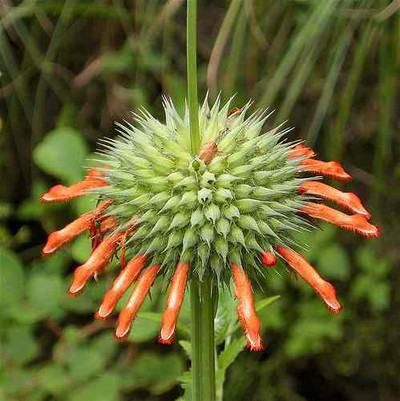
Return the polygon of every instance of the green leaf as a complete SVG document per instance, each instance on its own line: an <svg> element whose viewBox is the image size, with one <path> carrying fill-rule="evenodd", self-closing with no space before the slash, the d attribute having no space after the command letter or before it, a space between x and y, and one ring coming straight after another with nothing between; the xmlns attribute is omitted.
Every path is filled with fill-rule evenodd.
<svg viewBox="0 0 400 401"><path fill-rule="evenodd" d="M344 249L340 246L336 244L332 244L327 247L322 249L318 256L317 263L319 271L331 279L344 280L348 278L350 273L350 264L348 256Z"/></svg>
<svg viewBox="0 0 400 401"><path fill-rule="evenodd" d="M57 317L61 312L60 305L61 301L64 296L63 284L61 279L58 275L43 273L36 273L31 275L27 287L27 291L29 302L33 309L36 310L41 317Z"/></svg>
<svg viewBox="0 0 400 401"><path fill-rule="evenodd" d="M179 343L184 350L189 359L193 358L192 357L192 347L191 342L183 340L179 341Z"/></svg>
<svg viewBox="0 0 400 401"><path fill-rule="evenodd" d="M226 371L229 367L235 360L239 354L244 348L246 344L246 340L244 336L242 336L236 340L235 340L228 345L221 353L218 357L218 365L216 373L216 385L217 389L222 389L225 379Z"/></svg>
<svg viewBox="0 0 400 401"><path fill-rule="evenodd" d="M267 297L263 299L256 302L255 307L257 312L259 312L263 310L266 307L270 305L276 301L280 298L280 295L276 295L276 296Z"/></svg>
<svg viewBox="0 0 400 401"><path fill-rule="evenodd" d="M178 378L182 373L183 369L183 364L181 358L177 355L172 354L162 355L150 352L148 352L143 354L135 360L133 366L129 369L125 369L124 384L124 388L131 390L142 388L145 388L153 394L158 395L170 390L172 388L177 384Z"/></svg>
<svg viewBox="0 0 400 401"><path fill-rule="evenodd" d="M90 381L86 385L82 386L77 389L72 388L72 391L66 400L70 401L117 401L122 399L119 396L119 389L120 381L119 376L114 373L102 373L100 376Z"/></svg>
<svg viewBox="0 0 400 401"><path fill-rule="evenodd" d="M39 347L35 340L30 326L14 326L14 327L8 328L6 334L6 340L4 346L2 348L5 354L5 358L11 361L15 364L22 365L29 362L37 356L39 352Z"/></svg>
<svg viewBox="0 0 400 401"><path fill-rule="evenodd" d="M138 316L138 317L133 324L132 329L129 335L129 339L135 342L145 342L154 339L158 334L160 327L160 321L157 322L152 320L144 319Z"/></svg>
<svg viewBox="0 0 400 401"><path fill-rule="evenodd" d="M36 164L44 171L48 174L59 178L67 183L71 183L80 179L82 175L82 166L88 151L87 145L83 139L81 133L72 128L60 127L48 133L42 141L36 147L33 152L33 157Z"/></svg>
<svg viewBox="0 0 400 401"><path fill-rule="evenodd" d="M1 268L0 273L0 305L10 305L16 303L23 297L25 280L24 275L23 268L17 256L11 252L0 247L0 264Z"/></svg>
<svg viewBox="0 0 400 401"><path fill-rule="evenodd" d="M61 366L52 362L48 363L50 364L43 366L38 372L38 379L40 386L53 395L58 394L65 390L69 386L70 380L65 369Z"/></svg>
<svg viewBox="0 0 400 401"><path fill-rule="evenodd" d="M88 346L81 345L77 347L71 347L65 355L66 360L65 361L71 378L83 382L103 370L109 356L102 353L104 352L99 348L91 347L93 348L88 348Z"/></svg>
<svg viewBox="0 0 400 401"><path fill-rule="evenodd" d="M86 235L80 235L71 245L71 253L74 259L75 260L80 263L84 263L89 257L91 253L91 242L90 238Z"/></svg>
<svg viewBox="0 0 400 401"><path fill-rule="evenodd" d="M228 345L221 353L218 357L218 370L226 370L234 361L239 354L244 348L246 344L246 340L244 336L242 336L236 340L235 340Z"/></svg>
<svg viewBox="0 0 400 401"><path fill-rule="evenodd" d="M342 333L342 327L343 315L338 315L333 318L331 314L327 313L326 309L318 299L313 298L300 304L299 317L290 328L289 335L284 347L285 352L289 358L298 358L304 355L313 354L321 352L329 341L341 339Z"/></svg>

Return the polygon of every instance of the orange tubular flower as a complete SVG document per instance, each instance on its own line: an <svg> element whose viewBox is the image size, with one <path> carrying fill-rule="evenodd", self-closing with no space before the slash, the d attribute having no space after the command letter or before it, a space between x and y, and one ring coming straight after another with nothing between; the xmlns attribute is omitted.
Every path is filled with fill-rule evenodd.
<svg viewBox="0 0 400 401"><path fill-rule="evenodd" d="M316 153L309 147L303 144L297 144L290 152L288 158L289 159L303 158L310 159L316 156Z"/></svg>
<svg viewBox="0 0 400 401"><path fill-rule="evenodd" d="M41 201L46 202L58 202L67 201L76 197L82 196L92 189L103 187L108 185L103 178L103 174L94 169L88 171L88 173L83 180L79 182L67 187L63 185L56 185L50 188L50 190L41 197Z"/></svg>
<svg viewBox="0 0 400 401"><path fill-rule="evenodd" d="M90 229L93 219L95 215L95 210L84 214L60 230L53 232L48 236L48 240L43 248L42 253L44 255L48 255L54 252L64 245L72 240L83 232Z"/></svg>
<svg viewBox="0 0 400 401"><path fill-rule="evenodd" d="M330 186L317 181L308 181L301 184L299 191L302 193L314 195L330 200L347 209L355 213L363 215L368 219L372 216L369 213L362 204L360 199L353 193L343 192L334 188Z"/></svg>
<svg viewBox="0 0 400 401"><path fill-rule="evenodd" d="M73 282L70 287L69 292L71 295L75 295L81 291L90 277L102 271L115 252L119 242L124 234L122 233L116 233L104 239L94 251L86 262L75 270Z"/></svg>
<svg viewBox="0 0 400 401"><path fill-rule="evenodd" d="M189 264L181 261L177 266L170 285L167 302L167 306L162 317L162 324L159 341L168 344L173 342L177 319L183 302L189 269Z"/></svg>
<svg viewBox="0 0 400 401"><path fill-rule="evenodd" d="M277 261L277 259L275 255L268 251L265 251L261 253L261 259L263 264L267 267L272 267L276 265Z"/></svg>
<svg viewBox="0 0 400 401"><path fill-rule="evenodd" d="M260 321L255 310L252 288L248 278L242 267L241 267L236 264L232 263L231 268L234 282L235 294L239 301L237 309L239 320L246 335L248 342L248 347L253 351L259 351L263 349L260 333L261 327Z"/></svg>
<svg viewBox="0 0 400 401"><path fill-rule="evenodd" d="M147 257L143 254L132 259L121 272L115 280L111 288L106 293L96 315L96 317L100 319L104 319L108 317L112 312L115 306L120 299L126 291L135 280L138 276L142 270L145 264Z"/></svg>
<svg viewBox="0 0 400 401"><path fill-rule="evenodd" d="M338 162L333 161L327 162L311 159L307 159L300 162L301 171L314 173L318 174L341 181L345 181L346 182L351 180L351 177Z"/></svg>
<svg viewBox="0 0 400 401"><path fill-rule="evenodd" d="M341 306L336 297L336 291L332 284L322 279L310 264L302 257L294 251L288 248L277 246L276 250L293 270L298 274L311 286L327 305L332 312L337 313L341 310Z"/></svg>
<svg viewBox="0 0 400 401"><path fill-rule="evenodd" d="M324 205L311 202L309 202L300 210L314 219L315 218L331 223L340 227L360 234L366 237L370 238L379 236L379 229L368 222L365 216L358 214L348 215Z"/></svg>
<svg viewBox="0 0 400 401"><path fill-rule="evenodd" d="M151 266L143 272L138 282L131 295L127 304L120 313L115 334L116 338L121 339L125 338L128 334L130 330L132 324L136 316L158 273L160 266L156 264Z"/></svg>
<svg viewBox="0 0 400 401"><path fill-rule="evenodd" d="M75 238L83 232L87 230L91 230L95 226L95 222L96 218L100 216L106 209L110 204L110 202L102 202L95 210L85 213L62 229L54 232L49 235L47 242L42 251L43 255L48 255L54 252L64 245L69 242Z"/></svg>

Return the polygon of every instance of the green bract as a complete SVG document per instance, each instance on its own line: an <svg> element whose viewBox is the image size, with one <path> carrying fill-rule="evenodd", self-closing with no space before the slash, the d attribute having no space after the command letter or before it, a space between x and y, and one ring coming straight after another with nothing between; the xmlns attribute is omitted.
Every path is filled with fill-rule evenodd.
<svg viewBox="0 0 400 401"><path fill-rule="evenodd" d="M138 223L137 229L127 241L127 250L129 257L144 253L149 255L151 263L160 263L165 273L179 261L186 261L190 263L192 275L197 275L201 278L207 269L211 269L218 281L228 279L227 271L231 262L242 265L253 279L258 274L263 274L260 263L260 251L272 251L274 245L294 246L293 232L307 228L307 223L296 214L307 198L298 194L298 186L305 180L297 177L300 159L287 159L294 144L278 142L287 130L280 131L280 126L262 134L262 127L268 116L262 113L255 113L246 118L247 106L233 114L229 115L229 102L221 108L219 99L210 110L206 100L199 112L201 142L202 150L208 147L218 149L208 161L205 157L193 156L190 151L188 113L182 118L169 100L164 100L166 122L162 123L143 110L135 118L137 125L118 125L121 134L118 138L105 140L99 163L109 185L95 190L100 197L113 200L107 213L117 218L120 230L124 230L134 222Z"/></svg>

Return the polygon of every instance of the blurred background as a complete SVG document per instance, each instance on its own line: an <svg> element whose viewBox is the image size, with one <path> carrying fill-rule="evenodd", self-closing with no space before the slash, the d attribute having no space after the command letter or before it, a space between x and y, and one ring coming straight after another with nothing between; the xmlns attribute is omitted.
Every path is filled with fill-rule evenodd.
<svg viewBox="0 0 400 401"><path fill-rule="evenodd" d="M180 345L162 346L156 342L159 325L157 319L139 318L128 343L118 344L112 338L111 322L93 322L93 312L114 275L108 271L80 297L72 300L65 295L73 268L86 259L89 249L88 238L80 238L55 256L44 259L39 254L48 232L62 226L92 205L90 200L78 200L65 205L45 206L37 201L47 187L59 182L69 184L83 177L82 166L95 149L97 139L115 135L114 121L131 120L130 111L143 106L162 120L161 94L170 95L181 110L185 99L185 0L164 0L0 0L0 93L1 97L0 140L0 401L137 401L176 400L183 395L178 381L189 363ZM361 196L384 232L380 239L371 241L325 226L305 240L311 245L307 257L336 285L345 309L339 316L331 315L308 287L279 267L280 274L271 274L264 287L267 296L280 295L280 299L261 312L267 349L261 353L242 352L226 373L224 401L400 401L400 273L399 266L400 210L400 1L381 0L199 0L199 51L200 97L209 87L211 100L221 91L224 99L236 94L234 105L239 107L252 98L255 107L276 109L270 125L289 119L292 139L302 138L317 150L321 158L340 160L355 179L349 187ZM159 284L145 305L149 318L161 310L165 296Z"/></svg>

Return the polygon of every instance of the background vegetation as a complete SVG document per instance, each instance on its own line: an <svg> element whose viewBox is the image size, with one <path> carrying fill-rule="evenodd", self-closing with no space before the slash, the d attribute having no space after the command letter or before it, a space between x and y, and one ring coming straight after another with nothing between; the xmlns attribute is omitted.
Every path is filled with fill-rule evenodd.
<svg viewBox="0 0 400 401"><path fill-rule="evenodd" d="M25 0L21 1L1 0L0 5L0 70L1 74L0 167L0 300L0 401L136 401L176 400L182 393L177 383L188 362L180 345L168 347L157 345L158 322L143 318L135 325L130 343L120 345L112 339L111 322L93 322L93 312L113 274L90 286L82 297L70 300L65 293L73 268L88 256L88 240L81 238L59 254L43 260L39 252L48 232L61 226L91 205L81 199L62 206L42 206L38 201L39 195L50 185L60 181L67 184L82 178L86 158L94 150L97 139L115 135L113 121L131 118L129 112L142 105L161 118L161 94L170 94L181 109L185 98L185 2L181 0ZM201 95L209 88L211 99L221 90L225 99L236 92L235 105L239 106L252 97L255 106L277 109L270 124L288 119L295 128L291 137L306 139L324 159L340 159L355 178L352 188L364 198L384 233L378 241L369 241L326 227L310 237L309 257L337 286L345 307L340 317L330 315L308 287L288 274L281 265L264 285L267 295L281 294L280 299L262 312L267 350L259 354L243 352L228 371L224 400L237 401L370 401L395 401L400 399L400 329L399 219L400 215L400 140L399 129L400 19L399 2L386 0L245 0L219 1L201 0L199 15L199 59ZM157 287L145 308L147 312L158 312L163 304L162 288Z"/></svg>

